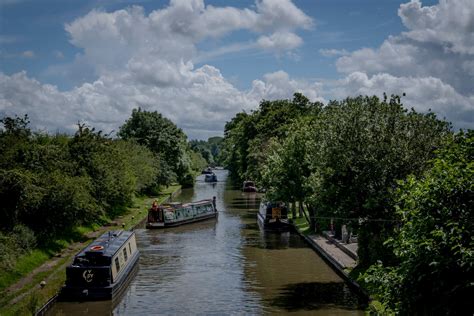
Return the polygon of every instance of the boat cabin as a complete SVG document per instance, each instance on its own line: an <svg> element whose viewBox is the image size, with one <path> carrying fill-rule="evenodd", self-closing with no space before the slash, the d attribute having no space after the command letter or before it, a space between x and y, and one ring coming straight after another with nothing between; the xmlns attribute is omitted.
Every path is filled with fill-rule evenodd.
<svg viewBox="0 0 474 316"><path fill-rule="evenodd" d="M173 202L160 205L154 205L149 209L146 227L149 228L158 228L171 227L217 217L215 197L211 201L211 199L188 203Z"/></svg>
<svg viewBox="0 0 474 316"><path fill-rule="evenodd" d="M75 256L72 264L66 267L66 282L61 294L70 299L110 299L117 292L121 289L132 270L137 264L139 255L134 232L118 230L120 231L110 231L105 233L82 250Z"/></svg>
<svg viewBox="0 0 474 316"><path fill-rule="evenodd" d="M212 172L211 174L206 174L205 177L205 182L217 182L217 178L216 174Z"/></svg>
<svg viewBox="0 0 474 316"><path fill-rule="evenodd" d="M254 182L252 181L244 181L242 189L243 192L256 192L257 190L257 189Z"/></svg>
<svg viewBox="0 0 474 316"><path fill-rule="evenodd" d="M289 222L288 217L288 209L283 202L261 202L258 214L257 215L258 223L265 229L282 231L284 230L286 231L291 229L292 227Z"/></svg>

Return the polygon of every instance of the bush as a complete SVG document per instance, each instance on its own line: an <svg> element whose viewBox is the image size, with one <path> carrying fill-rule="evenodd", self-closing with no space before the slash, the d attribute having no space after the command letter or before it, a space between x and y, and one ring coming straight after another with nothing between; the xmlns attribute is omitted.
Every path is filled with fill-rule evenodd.
<svg viewBox="0 0 474 316"><path fill-rule="evenodd" d="M383 262L371 267L365 276L365 280L378 295L381 301L393 310L402 314L425 314L456 315L471 314L474 310L474 285L473 281L474 269L474 213L472 207L474 203L474 130L456 136L453 142L445 148L438 151L432 167L423 177L416 178L412 176L402 183L397 193L397 212L402 223L394 236L385 244L392 249L399 263L391 266Z"/></svg>

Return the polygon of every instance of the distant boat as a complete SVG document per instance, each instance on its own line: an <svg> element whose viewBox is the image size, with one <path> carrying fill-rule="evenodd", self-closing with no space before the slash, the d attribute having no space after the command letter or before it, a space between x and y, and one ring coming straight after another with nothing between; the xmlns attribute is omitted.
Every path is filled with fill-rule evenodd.
<svg viewBox="0 0 474 316"><path fill-rule="evenodd" d="M243 184L242 191L245 192L257 192L257 189L254 182L252 181L244 181Z"/></svg>
<svg viewBox="0 0 474 316"><path fill-rule="evenodd" d="M268 230L285 231L291 230L293 226L289 223L288 216L288 210L283 202L261 202L259 210L257 214L257 218L258 222L263 228Z"/></svg>
<svg viewBox="0 0 474 316"><path fill-rule="evenodd" d="M134 232L118 230L105 233L82 250L76 254L72 263L66 267L66 282L60 293L59 298L63 300L106 300L111 299L119 295L124 290L136 271L139 255Z"/></svg>
<svg viewBox="0 0 474 316"><path fill-rule="evenodd" d="M216 174L212 172L211 174L206 174L205 177L205 182L217 182L217 178Z"/></svg>
<svg viewBox="0 0 474 316"><path fill-rule="evenodd" d="M177 202L163 204L149 210L146 226L148 228L161 228L172 227L204 220L214 218L216 218L218 213L215 207L215 196L212 200L210 199L184 204Z"/></svg>
<svg viewBox="0 0 474 316"><path fill-rule="evenodd" d="M213 172L211 168L209 167L205 168L202 172L202 174L213 174Z"/></svg>

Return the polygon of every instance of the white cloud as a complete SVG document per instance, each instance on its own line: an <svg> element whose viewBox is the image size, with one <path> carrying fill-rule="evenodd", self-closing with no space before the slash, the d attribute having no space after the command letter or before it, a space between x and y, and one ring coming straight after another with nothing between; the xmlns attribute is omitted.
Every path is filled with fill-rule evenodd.
<svg viewBox="0 0 474 316"><path fill-rule="evenodd" d="M283 71L277 71L277 72L266 74L262 80L254 80L252 84L252 88L249 93L254 100L266 99L267 100L292 98L292 95L296 92L301 92L311 100L324 102L324 99L320 95L320 91L323 89L321 83L315 82L309 82L303 79L299 80L295 79L291 79L287 73Z"/></svg>
<svg viewBox="0 0 474 316"><path fill-rule="evenodd" d="M29 50L25 51L24 50L21 54L21 57L26 58L33 58L35 57L35 53L33 51Z"/></svg>
<svg viewBox="0 0 474 316"><path fill-rule="evenodd" d="M263 79L254 81L249 91L242 91L236 88L224 78L218 69L208 65L195 69L189 64L181 64L180 84L175 84L175 77L166 77L137 79L135 72L124 72L120 75L104 76L95 81L66 92L60 92L56 87L43 84L29 77L23 72L8 76L0 73L0 113L7 115L28 114L35 127L53 131L60 130L73 131L78 121L85 122L106 132L116 130L129 116L133 108L140 107L146 110L158 111L175 122L188 133L190 138L206 138L210 136L222 134L225 122L231 119L236 112L254 109L262 99L291 98L295 91L300 91L313 100L323 100L317 95L320 85L290 78L287 73L280 71L265 75Z"/></svg>
<svg viewBox="0 0 474 316"><path fill-rule="evenodd" d="M18 36L2 35L0 35L0 44L9 44L18 42L22 40L22 38Z"/></svg>
<svg viewBox="0 0 474 316"><path fill-rule="evenodd" d="M421 1L413 0L411 2L401 5L398 12L405 26L411 30L404 35L416 41L430 43L436 43L443 46L447 51L451 51L457 53L474 55L474 1L470 0L440 0L438 5L422 7Z"/></svg>
<svg viewBox="0 0 474 316"><path fill-rule="evenodd" d="M348 51L344 49L340 50L336 49L320 49L319 52L322 56L327 57L333 57L349 55L349 53Z"/></svg>
<svg viewBox="0 0 474 316"><path fill-rule="evenodd" d="M64 55L61 51L55 50L54 52L53 50L53 54L56 58L60 59L64 59L65 56Z"/></svg>
<svg viewBox="0 0 474 316"><path fill-rule="evenodd" d="M206 39L219 38L233 31L246 30L252 33L262 34L257 44L246 48L278 49L278 51L289 51L302 44L302 39L293 32L297 29L309 29L312 25L312 19L306 15L289 0L267 0L257 1L255 10L224 7L205 6L202 0L171 1L169 6L146 15L141 7L134 7L109 13L95 10L65 26L66 30L69 34L71 43L85 50L81 60L97 66L100 73L117 68L117 65L124 65L133 57L137 55L177 62L182 60L186 62L194 59L198 54L196 44Z"/></svg>
<svg viewBox="0 0 474 316"><path fill-rule="evenodd" d="M440 0L439 4L423 8L419 1L415 0L400 6L398 13L408 30L396 36L389 36L378 49L362 48L339 58L336 63L338 71L348 75L345 79L338 81L337 86L332 89L336 97L357 94L408 93L404 103L424 112L429 108L454 123L456 127L473 127L474 117L474 1L468 0Z"/></svg>
<svg viewBox="0 0 474 316"><path fill-rule="evenodd" d="M289 0L258 0L252 9L206 6L202 0L172 0L167 7L145 14L143 8L135 6L112 12L95 10L65 25L71 43L82 50L72 63L52 66L44 73L50 75L75 76L76 88L61 93L56 87L42 84L23 72L12 75L0 74L0 114L29 114L33 123L53 131L58 129L73 130L78 120L92 125L107 132L117 129L129 116L133 108L140 106L146 110L157 110L191 134L190 138L205 137L222 133L226 121L239 111L255 108L263 97L291 97L294 91L301 84L311 96L318 96L307 83L291 79L284 73L271 74L258 81L262 89L239 90L223 77L219 69L209 65L194 69L195 62L243 50L269 51L279 53L287 53L302 44L302 39L295 33L297 29L310 29L313 21ZM253 39L246 43L230 43L211 52L200 52L197 45L204 40L214 40L238 30L246 30ZM56 57L61 58L60 52L55 52Z"/></svg>
<svg viewBox="0 0 474 316"><path fill-rule="evenodd" d="M474 125L474 95L466 96L459 93L451 86L443 82L439 78L429 77L396 77L389 74L378 74L371 77L364 73L360 72L354 72L334 84L331 93L335 98L342 99L348 96L369 95L377 95L381 97L384 93L401 95L406 94L401 101L408 107L415 107L417 111L426 112L431 110L437 114L439 118L446 118L451 121L456 123L456 128L472 128Z"/></svg>
<svg viewBox="0 0 474 316"><path fill-rule="evenodd" d="M262 99L291 98L295 91L301 92L314 101L360 94L407 93L404 104L422 111L432 110L454 122L457 127L472 127L474 120L474 93L472 84L474 80L473 37L473 1L441 1L438 6L422 7L418 0L400 6L399 14L409 31L388 38L377 48L363 48L350 53L344 50L320 49L320 54L327 57L340 56L336 62L337 68L345 77L332 83L325 84L302 78L292 78L284 71L271 72L253 81L250 89L246 91L239 90L223 76L219 69L208 64L195 69L196 62L210 61L218 56L245 51L269 52L294 57L294 51L304 43L297 30L311 28L314 21L288 0L259 0L254 7L245 9L207 6L201 0L173 0L168 7L145 14L141 7L133 7L108 13L95 10L65 26L72 44L83 50L72 63L50 67L48 73L74 78L75 88L61 93L56 87L40 83L23 72L12 75L0 74L0 114L30 114L33 124L54 131L58 129L72 131L79 119L107 132L117 129L129 116L132 109L139 106L146 110L158 111L175 122L187 132L191 138L203 138L222 133L225 124L237 111L254 109ZM200 51L200 42L209 41L219 44L219 39L232 32L242 30L250 34L250 41L237 43L227 42L212 51Z"/></svg>
<svg viewBox="0 0 474 316"><path fill-rule="evenodd" d="M257 45L264 50L268 50L278 52L292 50L302 45L303 41L300 37L293 33L284 31L282 32L276 32L269 36L261 36L257 41Z"/></svg>

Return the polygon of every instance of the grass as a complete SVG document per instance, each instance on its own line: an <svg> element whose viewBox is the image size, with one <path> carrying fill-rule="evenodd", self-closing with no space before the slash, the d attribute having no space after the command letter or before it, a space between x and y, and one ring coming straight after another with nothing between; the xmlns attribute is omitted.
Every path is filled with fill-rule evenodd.
<svg viewBox="0 0 474 316"><path fill-rule="evenodd" d="M304 235L308 235L311 233L310 226L310 225L304 216L303 217L299 217L293 218L292 212L289 212L288 217L288 218L292 220L294 225L298 231Z"/></svg>
<svg viewBox="0 0 474 316"><path fill-rule="evenodd" d="M5 288L18 281L22 277L30 272L50 258L50 256L45 250L36 249L28 254L22 256L18 259L16 264L11 272L2 271L2 274L0 276L0 291L4 290Z"/></svg>
<svg viewBox="0 0 474 316"><path fill-rule="evenodd" d="M46 303L52 296L58 292L65 280L65 272L64 265L70 262L75 252L67 256L60 258L55 266L47 271L41 272L34 275L31 281L20 289L12 292L7 292L6 289L52 258L56 254L69 247L74 243L79 242L83 243L92 241L95 237L90 237L95 232L99 233L103 231L118 229L130 229L138 224L146 218L148 209L153 201L156 200L161 203L167 199L172 194L180 190L180 185L173 185L162 190L157 197L140 196L133 199L133 205L125 210L124 214L119 216L112 221L106 218L102 219L105 222L109 222L109 226L105 227L95 224L88 226L76 227L71 231L48 244L42 249L36 249L29 254L21 256L17 261L11 272L2 271L0 275L0 315L30 315L35 311ZM42 288L38 285L41 281L47 279L46 287ZM10 304L16 297L22 297L14 304Z"/></svg>

